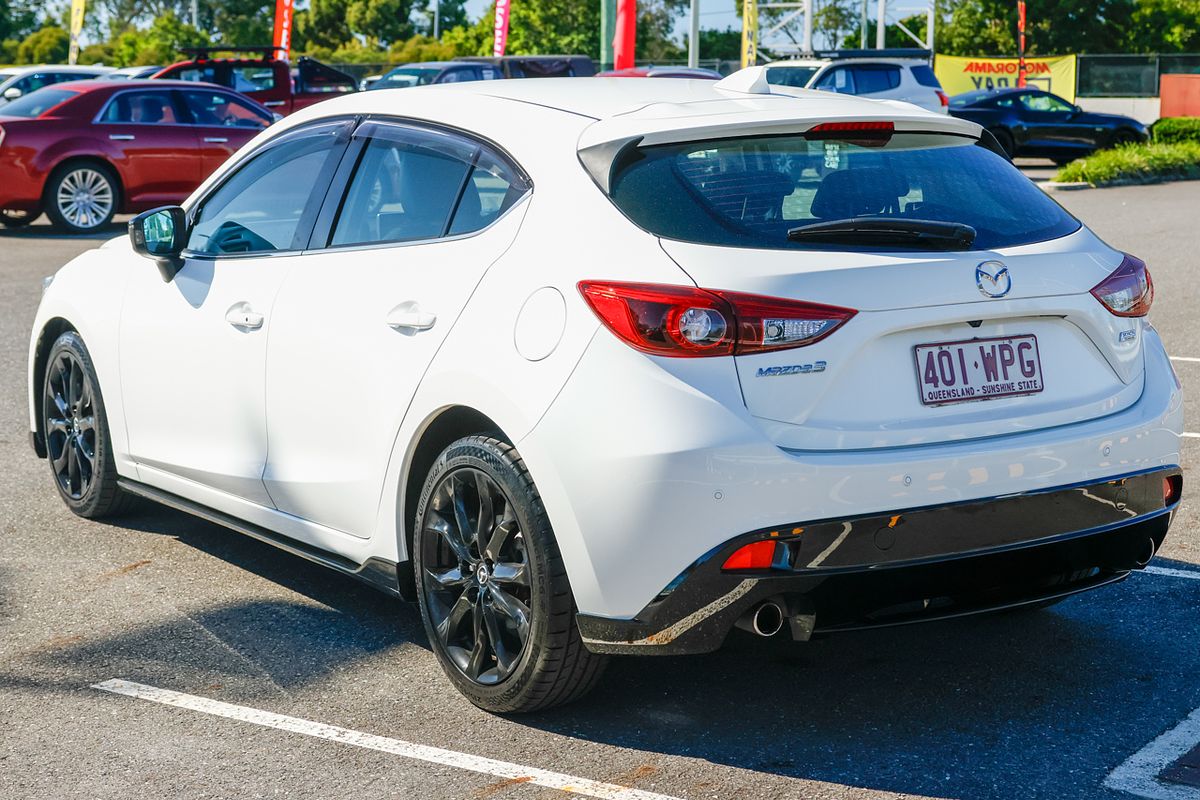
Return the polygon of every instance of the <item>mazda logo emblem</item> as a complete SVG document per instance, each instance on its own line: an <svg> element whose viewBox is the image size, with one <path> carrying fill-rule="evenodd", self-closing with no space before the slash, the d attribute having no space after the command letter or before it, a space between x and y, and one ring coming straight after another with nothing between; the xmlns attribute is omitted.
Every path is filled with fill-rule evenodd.
<svg viewBox="0 0 1200 800"><path fill-rule="evenodd" d="M1006 296L1011 291L1011 278L1007 267L1000 261L991 260L980 263L975 269L975 276L977 287L982 294L989 298L1000 298Z"/></svg>

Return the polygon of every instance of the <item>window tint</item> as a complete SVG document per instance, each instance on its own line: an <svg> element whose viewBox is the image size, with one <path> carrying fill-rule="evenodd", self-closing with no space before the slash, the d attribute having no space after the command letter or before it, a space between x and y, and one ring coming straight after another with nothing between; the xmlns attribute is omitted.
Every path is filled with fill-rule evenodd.
<svg viewBox="0 0 1200 800"><path fill-rule="evenodd" d="M446 135L396 126L379 126L365 147L346 195L331 239L332 245L409 241L437 238L446 234L452 212L462 192L478 148L468 142Z"/></svg>
<svg viewBox="0 0 1200 800"><path fill-rule="evenodd" d="M231 70L232 88L237 91L244 92L272 90L275 86L275 72L269 65L255 65L243 67L235 67Z"/></svg>
<svg viewBox="0 0 1200 800"><path fill-rule="evenodd" d="M941 85L934 72L929 66L921 64L912 66L911 71L917 83L923 86L938 89L942 89Z"/></svg>
<svg viewBox="0 0 1200 800"><path fill-rule="evenodd" d="M1036 112L1063 113L1069 113L1074 111L1074 107L1057 97L1049 94L1036 93L1021 95L1020 101L1026 110Z"/></svg>
<svg viewBox="0 0 1200 800"><path fill-rule="evenodd" d="M898 66L880 65L862 65L853 67L855 90L856 94L869 94L882 92L897 88L900 83L900 70Z"/></svg>
<svg viewBox="0 0 1200 800"><path fill-rule="evenodd" d="M527 185L506 164L484 150L478 157L457 207L449 231L450 235L466 234L484 228L516 202L524 193Z"/></svg>
<svg viewBox="0 0 1200 800"><path fill-rule="evenodd" d="M219 84L223 84L216 65L204 65L184 68L168 76L171 79L195 82L203 82Z"/></svg>
<svg viewBox="0 0 1200 800"><path fill-rule="evenodd" d="M164 91L139 91L137 92L122 92L113 97L103 111L98 121L102 123L159 124L179 124L170 92Z"/></svg>
<svg viewBox="0 0 1200 800"><path fill-rule="evenodd" d="M1058 238L1079 229L1079 223L1003 158L963 137L933 134L897 133L889 138L856 140L809 138L803 135L729 139L641 148L617 171L611 199L642 228L669 238L715 245L769 248L849 249L845 246L789 241L787 230L812 223L858 217L932 220L968 224L978 232L972 249L985 250ZM865 245L853 249L904 249L897 246L874 248Z"/></svg>
<svg viewBox="0 0 1200 800"><path fill-rule="evenodd" d="M444 74L440 82L446 83L457 82L465 82L479 80L478 71L474 68L458 68L449 71Z"/></svg>
<svg viewBox="0 0 1200 800"><path fill-rule="evenodd" d="M813 88L840 93L855 94L854 80L849 69L845 68L835 68L821 75Z"/></svg>
<svg viewBox="0 0 1200 800"><path fill-rule="evenodd" d="M489 80L502 79L503 77L502 73L494 68L490 67L483 67L481 70L481 75L483 80Z"/></svg>
<svg viewBox="0 0 1200 800"><path fill-rule="evenodd" d="M198 125L263 129L273 123L273 118L241 99L230 94L219 92L185 91L183 94L185 103L192 117L193 123Z"/></svg>
<svg viewBox="0 0 1200 800"><path fill-rule="evenodd" d="M807 86L809 81L817 71L817 67L767 67L766 76L768 84L802 88Z"/></svg>
<svg viewBox="0 0 1200 800"><path fill-rule="evenodd" d="M327 185L328 176L343 148L336 135L344 128L339 125L305 132L302 136L271 146L235 171L233 175L204 200L196 217L188 243L188 249L199 253L222 254L297 249L304 247L309 225L301 223L312 210L314 188Z"/></svg>
<svg viewBox="0 0 1200 800"><path fill-rule="evenodd" d="M2 105L1 115L8 116L30 118L36 117L76 96L78 92L60 89L45 89L31 95L27 95Z"/></svg>

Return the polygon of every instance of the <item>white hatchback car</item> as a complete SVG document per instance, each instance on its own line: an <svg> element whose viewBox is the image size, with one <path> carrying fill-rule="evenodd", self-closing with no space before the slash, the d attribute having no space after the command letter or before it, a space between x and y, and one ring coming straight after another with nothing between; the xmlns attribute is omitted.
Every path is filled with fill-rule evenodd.
<svg viewBox="0 0 1200 800"><path fill-rule="evenodd" d="M926 58L891 58L876 56L866 56L855 58L835 58L796 59L773 62L767 65L767 81L772 85L814 89L843 94L850 94L877 100L901 100L937 113L948 114L949 99Z"/></svg>
<svg viewBox="0 0 1200 800"><path fill-rule="evenodd" d="M902 105L798 90L776 95L758 67L718 82L608 79L483 82L348 95L300 111L259 135L179 206L144 213L130 224L131 234L77 257L47 284L29 349L31 439L68 507L87 518L117 513L136 495L194 513L418 602L433 649L452 682L477 705L497 711L531 710L577 698L598 680L605 653L680 654L715 650L735 626L804 640L815 634L1039 605L1119 580L1148 562L1163 540L1180 496L1181 389L1148 314L1153 289L1144 264L1107 246L1012 167L975 124Z"/></svg>

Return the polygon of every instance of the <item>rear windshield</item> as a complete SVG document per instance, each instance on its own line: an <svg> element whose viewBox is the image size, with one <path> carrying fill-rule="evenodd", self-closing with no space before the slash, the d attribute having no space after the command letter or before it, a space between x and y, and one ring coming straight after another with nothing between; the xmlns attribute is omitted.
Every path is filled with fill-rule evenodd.
<svg viewBox="0 0 1200 800"><path fill-rule="evenodd" d="M965 137L944 134L898 133L889 137L857 140L809 138L799 135L725 139L639 148L617 165L611 196L616 205L640 227L666 238L713 245L782 249L846 249L848 245L789 240L788 231L809 224L864 217L927 220L966 224L977 230L972 249L981 250L1015 246L1065 236L1081 225L1006 160ZM853 249L898 250L904 247L855 245Z"/></svg>
<svg viewBox="0 0 1200 800"><path fill-rule="evenodd" d="M34 118L76 96L78 92L58 89L44 88L10 102L0 107L0 115L14 117Z"/></svg>

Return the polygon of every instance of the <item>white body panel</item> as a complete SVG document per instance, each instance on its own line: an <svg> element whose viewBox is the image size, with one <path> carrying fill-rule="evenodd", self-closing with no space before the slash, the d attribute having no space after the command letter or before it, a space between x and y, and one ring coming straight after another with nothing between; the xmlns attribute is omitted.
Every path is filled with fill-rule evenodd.
<svg viewBox="0 0 1200 800"><path fill-rule="evenodd" d="M30 347L31 386L41 333L61 319L80 332L92 354L107 407L119 473L355 561L407 559L404 530L415 510L404 503L414 453L430 423L452 405L483 413L517 446L539 488L562 551L580 612L622 618L633 616L688 565L718 544L764 526L983 498L1113 476L1178 462L1183 400L1161 343L1148 323L1109 316L1087 291L1116 267L1121 257L1086 231L1042 244L968 256L749 252L665 242L631 224L580 165L579 148L645 135L667 141L724 130L807 128L817 121L882 117L907 126L973 135L977 127L903 106L815 92L752 98L703 81L509 80L383 91L334 98L290 116L259 136L198 189L188 208L261 143L314 120L350 114L401 115L471 132L502 147L529 174L534 188L517 206L476 236L426 243L217 260L210 275L191 264L169 284L122 239L85 254L61 269L39 307ZM850 306L861 312L844 329L808 348L758 356L674 359L639 354L601 325L575 286L586 279L703 286ZM960 335L972 319L989 335L1036 333L1047 338L1041 357L1047 384L1070 389L1037 397L923 409L916 398L911 361L863 371L863 364L886 364L871 348L902 349ZM1013 294L984 301L969 278L971 263L998 255L1013 265ZM809 360L821 354L840 389L825 395L810 374L758 380L758 367ZM387 317L399 310L437 317L431 328L408 333L388 327ZM866 389L877 383L895 384L895 408L885 424ZM259 330L239 331L224 318L238 302L265 316ZM30 430L38 430L38 388L31 393ZM900 270L912 279L878 286ZM1112 344L1130 328L1134 341ZM180 406L162 401L164 386Z"/></svg>

